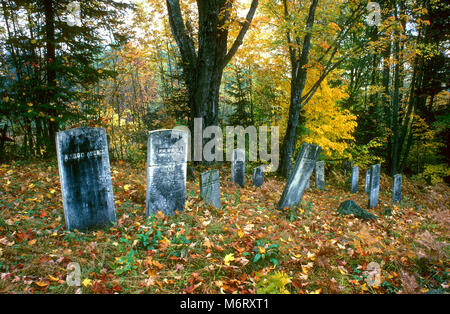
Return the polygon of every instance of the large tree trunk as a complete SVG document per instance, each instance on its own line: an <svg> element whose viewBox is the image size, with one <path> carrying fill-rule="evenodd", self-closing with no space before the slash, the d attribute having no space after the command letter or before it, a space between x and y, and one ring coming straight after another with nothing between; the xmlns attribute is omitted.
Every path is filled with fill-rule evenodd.
<svg viewBox="0 0 450 314"><path fill-rule="evenodd" d="M196 51L193 40L183 20L179 0L166 0L171 30L179 48L181 54L184 79L189 93L190 123L191 134L194 134L194 118L203 118L202 130L209 126L218 125L219 113L219 94L223 71L240 46L252 20L258 4L258 0L253 0L249 9L246 20L243 24L238 35L230 49L227 52L228 26L232 4L229 0L197 0L197 4L199 20L198 41L198 50ZM192 142L195 136L191 136Z"/></svg>
<svg viewBox="0 0 450 314"><path fill-rule="evenodd" d="M291 40L289 32L287 36L289 47L291 66L291 92L289 112L287 129L283 141L281 149L280 164L279 173L284 176L288 177L294 157L294 153L297 141L297 129L300 112L302 108L301 97L306 83L307 75L307 69L303 66L307 65L310 47L312 32L311 32L314 21L315 11L317 6L318 0L312 0L306 24L306 29L309 30L306 34L303 40L303 44L301 52L297 49L291 47ZM288 16L286 0L284 1L285 15Z"/></svg>

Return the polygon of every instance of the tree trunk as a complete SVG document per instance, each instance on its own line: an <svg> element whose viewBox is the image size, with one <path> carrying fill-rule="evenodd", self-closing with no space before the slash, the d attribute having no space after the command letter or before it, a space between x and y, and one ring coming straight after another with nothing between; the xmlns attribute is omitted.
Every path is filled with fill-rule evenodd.
<svg viewBox="0 0 450 314"><path fill-rule="evenodd" d="M306 26L307 32L303 40L302 50L297 49L290 46L291 41L289 33L287 35L291 60L291 92L289 112L287 129L283 141L281 149L280 164L279 173L284 176L288 177L294 157L294 153L297 140L297 129L300 112L302 108L301 103L301 97L306 83L307 75L307 70L304 66L308 64L308 59L312 34L312 29L314 22L315 11L317 6L318 0L312 0L309 10ZM286 16L288 15L286 1L284 3Z"/></svg>

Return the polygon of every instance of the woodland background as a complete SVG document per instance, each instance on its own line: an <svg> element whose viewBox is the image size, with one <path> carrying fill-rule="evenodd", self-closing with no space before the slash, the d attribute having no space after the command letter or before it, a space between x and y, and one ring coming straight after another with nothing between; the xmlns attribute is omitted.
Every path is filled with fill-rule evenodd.
<svg viewBox="0 0 450 314"><path fill-rule="evenodd" d="M367 1L289 0L265 0L255 1L208 0L126 1L101 0L81 2L81 25L68 25L64 19L69 0L53 1L0 0L0 267L0 292L186 293L398 293L448 292L449 160L449 3L437 0L380 0L381 24L373 27L367 23ZM215 211L200 199L197 180L187 182L186 211L172 218L157 216L145 221L145 172L147 131L191 124L195 117L202 117L207 125L280 126L281 163L277 173L269 176L261 190L249 185L240 190L229 182L229 166L194 164L196 174L209 167L221 167L222 211ZM65 230L55 151L55 132L79 126L104 126L110 138L110 154L117 222L114 228L85 234ZM274 208L296 153L302 142L316 143L323 148L321 158L326 165L326 191L310 189L297 209L281 212ZM382 163L380 204L374 211L380 221L368 223L336 215L335 211L341 202L350 198L362 206L368 199L363 190L351 195L348 189L349 174L341 171L338 165L349 160L362 169L376 163ZM66 286L67 265L75 260L82 266L82 283L78 290ZM382 285L368 287L366 269L371 260L381 264ZM391 204L392 174L403 173L402 204ZM258 163L247 163L247 174Z"/></svg>

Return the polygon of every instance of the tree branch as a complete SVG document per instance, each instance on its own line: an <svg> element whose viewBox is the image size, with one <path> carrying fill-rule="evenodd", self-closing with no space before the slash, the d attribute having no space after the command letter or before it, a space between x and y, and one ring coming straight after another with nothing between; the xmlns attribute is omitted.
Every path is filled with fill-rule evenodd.
<svg viewBox="0 0 450 314"><path fill-rule="evenodd" d="M257 8L259 0L252 0L252 2L250 8L246 17L246 20L239 33L232 46L228 52L225 56L222 63L222 67L225 67L236 53L239 47L242 43L245 35L248 30L253 18Z"/></svg>
<svg viewBox="0 0 450 314"><path fill-rule="evenodd" d="M171 30L174 37L180 50L181 55L184 63L193 66L196 62L197 58L193 41L191 37L189 36L184 23L183 20L179 2L179 0L166 0L167 8Z"/></svg>

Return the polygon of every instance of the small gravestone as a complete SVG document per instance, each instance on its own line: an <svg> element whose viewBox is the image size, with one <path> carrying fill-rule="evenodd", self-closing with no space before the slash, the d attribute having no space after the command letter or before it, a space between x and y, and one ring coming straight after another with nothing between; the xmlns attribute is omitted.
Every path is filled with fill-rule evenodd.
<svg viewBox="0 0 450 314"><path fill-rule="evenodd" d="M187 179L189 180L193 180L195 175L194 172L194 170L192 166L187 166Z"/></svg>
<svg viewBox="0 0 450 314"><path fill-rule="evenodd" d="M56 140L57 155L63 202L66 225L68 230L87 230L106 226L110 225L116 221L114 206L113 193L106 133L105 129L101 128L97 128L81 127L57 133Z"/></svg>
<svg viewBox="0 0 450 314"><path fill-rule="evenodd" d="M401 201L401 188L402 178L401 174L395 174L393 178L392 197L393 204L394 203L400 203Z"/></svg>
<svg viewBox="0 0 450 314"><path fill-rule="evenodd" d="M315 165L315 185L317 189L322 190L324 189L324 161L317 161Z"/></svg>
<svg viewBox="0 0 450 314"><path fill-rule="evenodd" d="M244 187L245 179L245 151L242 149L235 149L233 152L232 158L231 175L231 181L236 183L242 187Z"/></svg>
<svg viewBox="0 0 450 314"><path fill-rule="evenodd" d="M203 199L209 204L218 209L220 209L221 205L220 192L220 177L219 170L210 170L212 171L207 171L200 174L200 193Z"/></svg>
<svg viewBox="0 0 450 314"><path fill-rule="evenodd" d="M309 189L310 187L310 181L308 178L306 185L306 189Z"/></svg>
<svg viewBox="0 0 450 314"><path fill-rule="evenodd" d="M377 217L374 215L361 208L357 203L352 200L348 200L341 203L337 211L339 214L344 215L352 215L355 217L365 220L377 220Z"/></svg>
<svg viewBox="0 0 450 314"><path fill-rule="evenodd" d="M254 186L259 187L263 185L264 183L264 167L260 166L254 169L252 178L253 180L253 185L256 185Z"/></svg>
<svg viewBox="0 0 450 314"><path fill-rule="evenodd" d="M376 164L371 166L370 173L371 173L370 178L369 192L368 201L368 208L373 208L377 206L378 204L379 189L380 177L380 172L381 166L380 164Z"/></svg>
<svg viewBox="0 0 450 314"><path fill-rule="evenodd" d="M304 143L301 147L296 160L294 168L289 177L278 205L279 209L296 206L300 202L316 163L321 151L321 147L313 144Z"/></svg>
<svg viewBox="0 0 450 314"><path fill-rule="evenodd" d="M351 193L356 193L358 189L358 184L359 172L359 168L358 166L354 166L352 169L351 178Z"/></svg>
<svg viewBox="0 0 450 314"><path fill-rule="evenodd" d="M161 211L167 216L175 214L175 211L183 211L185 206L187 161L187 133L180 130L158 130L149 132L148 141L147 172L146 214L147 217Z"/></svg>
<svg viewBox="0 0 450 314"><path fill-rule="evenodd" d="M365 178L365 192L367 193L369 192L370 182L370 169L368 169L367 171L366 169Z"/></svg>

